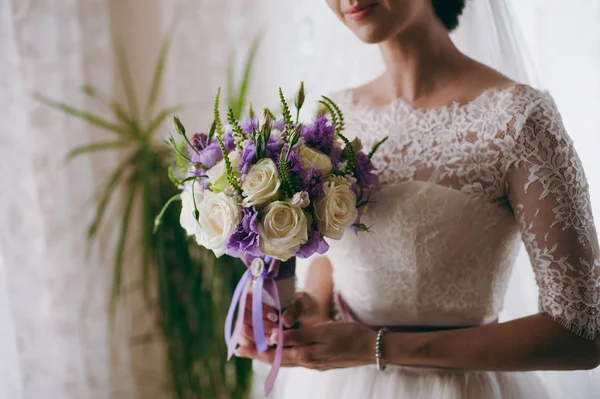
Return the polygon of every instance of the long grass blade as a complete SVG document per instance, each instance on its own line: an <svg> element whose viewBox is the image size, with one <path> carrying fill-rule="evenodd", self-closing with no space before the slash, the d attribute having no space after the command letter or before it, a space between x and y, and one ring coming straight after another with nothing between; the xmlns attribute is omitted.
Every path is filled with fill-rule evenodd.
<svg viewBox="0 0 600 399"><path fill-rule="evenodd" d="M97 206L94 218L88 228L87 235L88 243L90 243L95 237L102 221L113 193L118 186L124 174L128 171L128 167L137 160L137 153L117 167L109 177L103 189L103 194Z"/></svg>
<svg viewBox="0 0 600 399"><path fill-rule="evenodd" d="M113 113L115 117L130 128L133 132L137 132L139 129L135 120L133 120L121 103L119 103L116 99L108 97L102 93L96 88L90 85L85 85L80 89L84 94L99 101L108 109Z"/></svg>
<svg viewBox="0 0 600 399"><path fill-rule="evenodd" d="M247 95L250 81L254 64L259 47L262 36L262 31L254 39L247 58L246 61L243 75L237 95L237 103L234 109L234 113L235 117L239 119L241 116L242 111L247 99Z"/></svg>
<svg viewBox="0 0 600 399"><path fill-rule="evenodd" d="M145 113L144 114L146 118L149 118L156 103L163 79L165 67L169 51L173 29L172 27L165 37L161 46L159 56L156 63L150 91L146 105Z"/></svg>
<svg viewBox="0 0 600 399"><path fill-rule="evenodd" d="M75 117L88 123L119 135L124 136L128 136L128 130L89 112L80 110L62 102L52 100L46 97L40 95L36 95L37 100L53 108L61 111L71 116Z"/></svg>
<svg viewBox="0 0 600 399"><path fill-rule="evenodd" d="M132 142L129 140L122 140L120 141L116 141L98 142L85 145L77 147L73 149L67 154L66 159L67 162L80 155L84 154L104 151L119 148Z"/></svg>
<svg viewBox="0 0 600 399"><path fill-rule="evenodd" d="M135 196L138 188L138 177L135 175L131 177L129 184L129 191L122 217L114 265L111 296L110 298L109 311L111 322L114 322L114 319L116 307L121 294L123 271L123 262L127 241L128 243L128 233Z"/></svg>
<svg viewBox="0 0 600 399"><path fill-rule="evenodd" d="M179 112L183 109L183 105L179 105L167 108L160 112L148 125L146 129L146 134L151 137L155 132L165 121L169 117Z"/></svg>
<svg viewBox="0 0 600 399"><path fill-rule="evenodd" d="M128 60L123 46L119 42L115 42L116 56L118 64L119 72L124 89L127 102L129 107L129 111L134 121L139 118L139 109L137 96Z"/></svg>

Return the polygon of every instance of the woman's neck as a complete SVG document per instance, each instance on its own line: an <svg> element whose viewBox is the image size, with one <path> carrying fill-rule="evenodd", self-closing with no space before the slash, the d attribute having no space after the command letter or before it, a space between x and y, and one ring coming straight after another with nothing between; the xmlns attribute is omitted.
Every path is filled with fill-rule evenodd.
<svg viewBox="0 0 600 399"><path fill-rule="evenodd" d="M444 87L455 76L466 58L454 45L450 39L446 28L436 20L432 21L433 15L427 15L417 21L394 37L380 44L380 48L384 59L386 70L379 80L392 100L399 97L413 103Z"/></svg>

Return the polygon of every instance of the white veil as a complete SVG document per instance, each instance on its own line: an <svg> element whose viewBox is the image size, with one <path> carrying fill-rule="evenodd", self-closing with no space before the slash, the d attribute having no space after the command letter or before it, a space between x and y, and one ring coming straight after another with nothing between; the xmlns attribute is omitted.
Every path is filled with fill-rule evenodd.
<svg viewBox="0 0 600 399"><path fill-rule="evenodd" d="M305 0L301 2L286 2L267 0L271 15L277 17L267 22L277 35L266 35L262 51L278 55L278 65L265 66L256 83L262 89L258 101L273 102L277 84L283 83L284 89L292 93L299 81L303 80L308 91L306 104L311 104L322 93L329 93L364 83L378 76L383 71L383 62L377 46L371 46L360 43L352 33L340 23L328 9L323 0ZM467 55L501 72L517 82L529 84L539 88L541 84L528 51L525 38L510 5L507 0L468 0L457 30L450 35L456 46ZM502 322L537 312L537 289L529 259L522 249L514 269L507 295L506 305L501 317ZM557 397L571 397L568 392L579 398L594 397L594 375L598 376L599 371L587 372L544 372L548 382L561 389L563 395ZM301 261L299 267L299 277L302 282L303 272L306 261Z"/></svg>

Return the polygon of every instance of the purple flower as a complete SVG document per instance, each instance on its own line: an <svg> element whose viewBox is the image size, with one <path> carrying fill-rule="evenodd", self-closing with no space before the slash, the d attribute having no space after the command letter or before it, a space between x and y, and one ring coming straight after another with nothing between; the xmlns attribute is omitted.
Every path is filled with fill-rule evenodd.
<svg viewBox="0 0 600 399"><path fill-rule="evenodd" d="M241 159L242 157L241 163L238 169L239 173L247 174L251 166L258 161L256 154L256 148L254 142L251 140L247 140L244 144ZM280 155L283 144L277 139L273 136L270 136L267 146L266 151L266 157L273 159L277 163Z"/></svg>
<svg viewBox="0 0 600 399"><path fill-rule="evenodd" d="M237 229L230 237L227 244L227 252L230 256L241 257L244 253L248 253L254 256L261 256L259 245L260 238L257 226L258 226L258 213L255 207L242 207L242 220Z"/></svg>
<svg viewBox="0 0 600 399"><path fill-rule="evenodd" d="M328 155L332 151L335 135L335 131L334 126L328 123L328 119L324 116L319 116L311 126L304 127L302 131L302 137L304 137L306 144L323 152Z"/></svg>
<svg viewBox="0 0 600 399"><path fill-rule="evenodd" d="M309 233L309 237L307 242L303 245L300 248L296 254L297 257L305 259L311 256L316 253L320 254L324 254L329 248L329 246L322 235L314 227Z"/></svg>
<svg viewBox="0 0 600 399"><path fill-rule="evenodd" d="M241 125L242 129L243 132L248 134L252 133L253 130L258 130L259 126L258 127L259 123L258 117L253 117L255 118L251 118L241 121Z"/></svg>
<svg viewBox="0 0 600 399"><path fill-rule="evenodd" d="M379 177L375 173L375 168L368 156L364 152L360 151L361 152L356 153L356 159L355 176L359 185L364 189L371 187L375 188L379 187Z"/></svg>
<svg viewBox="0 0 600 399"><path fill-rule="evenodd" d="M190 150L191 160L194 162L201 162L207 170L211 168L224 158L223 156L221 148L215 137L211 138L210 143L207 143L207 137L205 133L201 133L193 135L191 142L194 148ZM228 154L230 152L235 148L234 138L231 132L224 134L222 140Z"/></svg>
<svg viewBox="0 0 600 399"><path fill-rule="evenodd" d="M322 197L324 191L324 186L325 174L323 170L311 167L302 173L301 178L302 178L300 186L303 190L308 192L311 202L318 198Z"/></svg>
<svg viewBox="0 0 600 399"><path fill-rule="evenodd" d="M272 124L272 129L276 129L284 132L285 124L283 119L280 119L275 121Z"/></svg>

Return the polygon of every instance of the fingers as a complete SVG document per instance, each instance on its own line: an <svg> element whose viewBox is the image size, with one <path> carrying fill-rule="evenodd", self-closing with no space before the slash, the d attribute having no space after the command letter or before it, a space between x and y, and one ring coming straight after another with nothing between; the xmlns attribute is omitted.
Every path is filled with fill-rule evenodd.
<svg viewBox="0 0 600 399"><path fill-rule="evenodd" d="M318 359L320 357L317 346L305 346L301 347L289 348L283 350L282 357L282 367L302 367L314 369L319 369L323 366ZM273 363L276 351L274 349L270 349L260 354L257 351L255 347L240 347L236 352L236 356L258 360L269 364Z"/></svg>
<svg viewBox="0 0 600 399"><path fill-rule="evenodd" d="M269 330L278 326L278 317L276 312L272 311L268 313L263 313L263 321L265 326L265 330ZM244 324L252 325L253 321L252 315L252 311L247 309L244 315Z"/></svg>
<svg viewBox="0 0 600 399"><path fill-rule="evenodd" d="M283 342L286 347L295 346L309 345L314 344L318 342L318 330L311 328L301 328L297 329L284 331L283 338Z"/></svg>
<svg viewBox="0 0 600 399"><path fill-rule="evenodd" d="M289 328L293 326L303 317L310 317L316 308L316 302L313 297L305 292L300 292L288 307L285 311L282 316L282 320L284 327Z"/></svg>
<svg viewBox="0 0 600 399"><path fill-rule="evenodd" d="M263 315L267 316L271 314L276 318L277 316L277 310L265 304L262 305L263 311ZM253 305L252 296L250 293L246 301L245 308L247 311L251 311Z"/></svg>
<svg viewBox="0 0 600 399"><path fill-rule="evenodd" d="M254 346L254 334L253 329L251 324L245 324L242 329L239 345L242 346ZM265 338L268 345L275 345L276 343L278 329L274 327L272 328L265 328Z"/></svg>

